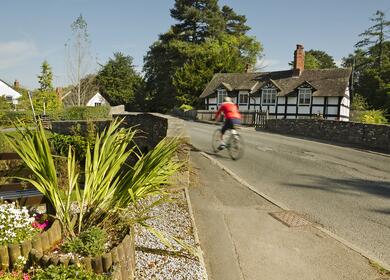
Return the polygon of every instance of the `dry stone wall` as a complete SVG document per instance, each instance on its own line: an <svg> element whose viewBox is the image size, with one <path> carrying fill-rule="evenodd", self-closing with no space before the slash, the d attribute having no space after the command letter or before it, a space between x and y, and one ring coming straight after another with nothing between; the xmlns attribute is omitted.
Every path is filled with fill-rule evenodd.
<svg viewBox="0 0 390 280"><path fill-rule="evenodd" d="M333 142L346 144L358 147L365 148L390 153L390 125L384 125L364 124L360 123L325 120L301 119L267 119L266 130L277 133L301 136L324 140Z"/></svg>

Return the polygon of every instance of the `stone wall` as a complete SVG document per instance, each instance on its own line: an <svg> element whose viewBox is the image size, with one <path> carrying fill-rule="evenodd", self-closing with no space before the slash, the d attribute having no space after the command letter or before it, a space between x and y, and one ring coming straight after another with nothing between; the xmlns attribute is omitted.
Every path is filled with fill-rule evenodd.
<svg viewBox="0 0 390 280"><path fill-rule="evenodd" d="M168 125L168 119L163 117L145 113L130 113L126 114L119 114L113 115L113 118L125 119L122 125L124 127L133 127L139 130L139 132L136 137L135 141L142 151L146 152L154 147L167 135ZM52 121L52 132L69 135L79 134L86 135L89 129L93 125L97 131L103 131L105 127L109 126L111 120L93 121L78 120L74 121Z"/></svg>
<svg viewBox="0 0 390 280"><path fill-rule="evenodd" d="M390 153L390 126L386 125L363 124L361 123L323 120L303 119L278 119L280 120L273 119L267 120L266 130L278 133L302 136L351 145L363 148L366 148Z"/></svg>

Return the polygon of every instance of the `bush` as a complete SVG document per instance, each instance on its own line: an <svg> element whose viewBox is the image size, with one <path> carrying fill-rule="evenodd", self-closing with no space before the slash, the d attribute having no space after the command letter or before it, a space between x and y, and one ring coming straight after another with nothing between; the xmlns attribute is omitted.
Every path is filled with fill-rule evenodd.
<svg viewBox="0 0 390 280"><path fill-rule="evenodd" d="M109 277L84 270L80 267L72 265L66 267L62 265L57 266L51 265L44 270L40 269L36 271L31 279L34 280L45 280L49 279L54 280L65 280L63 279L72 280L101 280L110 279Z"/></svg>
<svg viewBox="0 0 390 280"><path fill-rule="evenodd" d="M108 119L109 117L110 107L108 106L88 107L90 106L75 106L73 107L67 107L62 110L56 114L54 112L50 117L51 119L56 120L91 120Z"/></svg>
<svg viewBox="0 0 390 280"><path fill-rule="evenodd" d="M193 107L191 105L183 104L178 108L185 112L188 111L193 110Z"/></svg>
<svg viewBox="0 0 390 280"><path fill-rule="evenodd" d="M361 122L369 124L387 124L387 120L385 116L384 111L380 110L368 110L370 111L365 111L361 116Z"/></svg>
<svg viewBox="0 0 390 280"><path fill-rule="evenodd" d="M4 203L0 205L0 245L4 245L8 244L19 243L25 240L31 239L38 231L37 229L32 226L32 225L36 218L30 216L27 209L25 207L21 208L21 209L17 207L15 203Z"/></svg>
<svg viewBox="0 0 390 280"><path fill-rule="evenodd" d="M83 256L87 256L94 257L103 254L105 251L105 244L107 241L107 235L105 231L96 227L92 227L82 233L81 232L79 236L67 241L61 246L62 250L66 253L77 253Z"/></svg>
<svg viewBox="0 0 390 280"><path fill-rule="evenodd" d="M10 127L14 125L12 124L18 120L20 120L26 123L32 123L34 120L32 111L0 111L0 125L4 127Z"/></svg>
<svg viewBox="0 0 390 280"><path fill-rule="evenodd" d="M66 157L68 156L69 146L72 146L76 154L76 160L81 161L85 159L85 155L88 147L88 142L93 148L94 143L93 141L89 141L85 137L78 135L66 135L54 133L50 139L50 141L56 153L61 156Z"/></svg>

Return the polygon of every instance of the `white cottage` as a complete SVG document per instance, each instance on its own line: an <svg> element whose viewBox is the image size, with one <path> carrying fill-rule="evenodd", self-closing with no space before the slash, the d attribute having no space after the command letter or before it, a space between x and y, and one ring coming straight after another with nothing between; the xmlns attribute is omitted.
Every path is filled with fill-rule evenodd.
<svg viewBox="0 0 390 280"><path fill-rule="evenodd" d="M340 68L330 69L304 70L304 51L302 45L298 45L294 55L294 69L282 71L245 73L216 73L199 98L204 99L205 109L215 111L223 101L223 97L228 96L232 97L233 101L238 104L240 111L245 111L268 110L270 118L282 119L309 118L315 115L319 115L326 119L348 121L350 108L350 85L351 69L344 69Z"/></svg>
<svg viewBox="0 0 390 280"><path fill-rule="evenodd" d="M86 106L90 106L94 107L99 106L109 105L109 103L98 91L94 96L90 98L86 104Z"/></svg>
<svg viewBox="0 0 390 280"><path fill-rule="evenodd" d="M18 104L18 100L21 96L21 94L14 90L11 86L4 82L5 81L0 80L0 96L2 96L6 98L6 99L9 103L13 103L14 105ZM15 86L19 85L18 84L18 81L15 81Z"/></svg>

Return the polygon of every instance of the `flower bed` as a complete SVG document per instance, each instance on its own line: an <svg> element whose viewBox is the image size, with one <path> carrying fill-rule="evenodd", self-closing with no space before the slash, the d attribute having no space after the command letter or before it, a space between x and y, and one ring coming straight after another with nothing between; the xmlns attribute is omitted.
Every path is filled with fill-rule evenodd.
<svg viewBox="0 0 390 280"><path fill-rule="evenodd" d="M20 260L21 257L28 258L30 251L34 248L42 251L47 250L56 244L61 240L61 228L59 222L54 222L50 228L45 231L41 232L48 225L46 221L40 222L34 217L30 217L28 211L24 206L22 209L18 209L14 203L5 203L0 205L0 270L5 271L13 269Z"/></svg>
<svg viewBox="0 0 390 280"><path fill-rule="evenodd" d="M42 251L36 248L31 250L31 259L33 264L39 265L42 267L47 267L51 265L62 265L66 266L76 264L81 264L88 270L100 274L104 273L107 274L111 274L113 279L117 280L128 279L134 279L135 261L134 238L132 234L127 234L120 244L103 254L95 257L85 257L79 258L72 255L65 255L59 256L42 252Z"/></svg>

